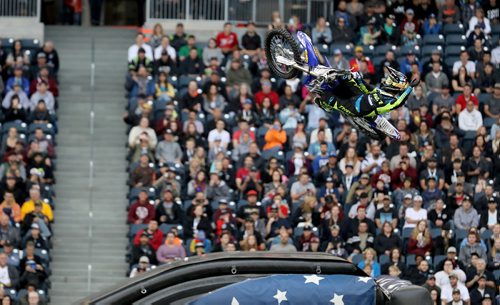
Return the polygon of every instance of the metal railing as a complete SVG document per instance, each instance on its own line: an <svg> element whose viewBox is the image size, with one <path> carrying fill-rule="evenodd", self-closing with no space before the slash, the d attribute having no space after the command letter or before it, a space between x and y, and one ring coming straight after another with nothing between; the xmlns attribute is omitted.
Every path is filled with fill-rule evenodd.
<svg viewBox="0 0 500 305"><path fill-rule="evenodd" d="M195 20L218 21L245 21L252 20L258 23L269 23L272 11L279 11L285 22L293 15L298 16L303 23L308 23L315 22L318 17L333 15L334 1L328 0L147 0L147 19L164 20Z"/></svg>
<svg viewBox="0 0 500 305"><path fill-rule="evenodd" d="M35 18L40 21L41 4L41 0L0 0L0 17L5 17L28 18Z"/></svg>

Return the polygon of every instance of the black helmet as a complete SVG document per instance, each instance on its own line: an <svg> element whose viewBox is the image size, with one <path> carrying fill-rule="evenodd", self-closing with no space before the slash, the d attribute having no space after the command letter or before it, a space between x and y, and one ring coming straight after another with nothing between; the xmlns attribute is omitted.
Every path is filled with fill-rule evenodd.
<svg viewBox="0 0 500 305"><path fill-rule="evenodd" d="M394 69L389 66L386 66L387 70L388 70L388 74L385 80L382 82L381 87L382 90L390 92L400 92L404 90L408 87L408 83L407 78L404 74Z"/></svg>

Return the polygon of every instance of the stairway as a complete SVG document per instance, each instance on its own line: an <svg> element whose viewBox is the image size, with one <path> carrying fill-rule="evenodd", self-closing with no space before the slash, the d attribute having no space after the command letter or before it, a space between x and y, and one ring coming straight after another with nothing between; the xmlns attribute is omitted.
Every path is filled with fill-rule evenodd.
<svg viewBox="0 0 500 305"><path fill-rule="evenodd" d="M89 294L110 286L124 279L127 268L125 258L127 241L126 208L125 196L127 189L125 183L127 176L124 170L126 166L124 145L126 141L125 126L122 120L125 92L123 86L126 69L127 48L134 40L134 31L129 29L72 27L53 26L46 28L46 39L53 41L59 53L61 64L59 75L60 87L59 107L58 112L60 129L58 133L56 187L56 202L52 258L52 287L50 291L51 304L60 305L71 304ZM95 126L93 138L90 134L90 117L91 105L90 74L92 37L95 38ZM91 149L92 141L94 145L94 164L93 187L89 188Z"/></svg>

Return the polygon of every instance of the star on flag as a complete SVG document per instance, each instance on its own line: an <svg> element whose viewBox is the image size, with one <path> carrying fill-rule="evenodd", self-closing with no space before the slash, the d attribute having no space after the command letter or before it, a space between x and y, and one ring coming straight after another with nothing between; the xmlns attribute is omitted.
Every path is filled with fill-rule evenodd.
<svg viewBox="0 0 500 305"><path fill-rule="evenodd" d="M304 276L305 280L305 284L309 283L313 283L319 286L319 282L325 278L321 277L320 277L316 275L312 275L308 276Z"/></svg>
<svg viewBox="0 0 500 305"><path fill-rule="evenodd" d="M274 295L274 298L277 299L278 303L278 305L281 305L281 302L286 301L288 301L286 295L287 292L285 291L280 291L278 288L276 295Z"/></svg>

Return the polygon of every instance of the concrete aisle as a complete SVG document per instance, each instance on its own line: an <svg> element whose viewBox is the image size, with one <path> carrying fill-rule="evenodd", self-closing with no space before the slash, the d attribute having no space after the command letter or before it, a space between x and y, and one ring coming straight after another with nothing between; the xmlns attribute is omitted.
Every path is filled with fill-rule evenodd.
<svg viewBox="0 0 500 305"><path fill-rule="evenodd" d="M56 200L52 270L51 304L62 305L69 304L88 295L90 273L90 291L94 292L123 280L127 269L125 258L127 241L126 204L124 197L127 191L125 183L127 176L124 170L126 166L124 144L126 140L125 126L121 118L124 104L124 76L126 72L127 47L134 41L134 31L124 29L100 28L60 27L46 27L46 38L54 41L61 60L59 110L58 109L60 131L57 137L58 167L57 171ZM94 164L93 195L89 190L89 163L91 156L90 116L91 104L90 76L91 48L91 37L95 37L95 103ZM93 221L90 227L89 214L89 203L93 197Z"/></svg>

